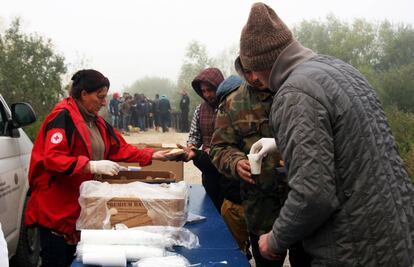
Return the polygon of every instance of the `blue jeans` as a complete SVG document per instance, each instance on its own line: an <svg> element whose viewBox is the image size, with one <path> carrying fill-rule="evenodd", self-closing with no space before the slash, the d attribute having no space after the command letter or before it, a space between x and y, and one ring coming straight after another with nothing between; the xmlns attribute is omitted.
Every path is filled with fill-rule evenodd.
<svg viewBox="0 0 414 267"><path fill-rule="evenodd" d="M119 129L120 128L121 128L119 124L119 115L112 115L112 126Z"/></svg>
<svg viewBox="0 0 414 267"><path fill-rule="evenodd" d="M138 127L139 127L141 131L145 131L146 127L145 126L145 116L143 115L139 115L138 118Z"/></svg>

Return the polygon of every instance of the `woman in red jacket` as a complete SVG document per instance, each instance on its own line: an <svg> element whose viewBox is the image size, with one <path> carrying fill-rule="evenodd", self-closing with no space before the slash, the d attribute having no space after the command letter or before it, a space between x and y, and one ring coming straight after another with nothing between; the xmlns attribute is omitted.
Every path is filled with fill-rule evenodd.
<svg viewBox="0 0 414 267"><path fill-rule="evenodd" d="M138 149L125 141L118 131L98 115L99 110L107 104L106 98L110 84L108 79L96 70L89 69L78 71L72 78L72 86L69 97L58 103L44 121L37 135L32 152L29 173L29 179L31 191L31 197L27 205L25 221L29 225L39 225L40 231L42 266L67 267L72 262L79 237L79 233L76 229L76 221L80 212L78 201L80 184L85 181L94 179L94 174L116 175L121 167L115 162L138 162L142 166L151 164L152 159L165 160L165 151L155 152L151 149Z"/></svg>

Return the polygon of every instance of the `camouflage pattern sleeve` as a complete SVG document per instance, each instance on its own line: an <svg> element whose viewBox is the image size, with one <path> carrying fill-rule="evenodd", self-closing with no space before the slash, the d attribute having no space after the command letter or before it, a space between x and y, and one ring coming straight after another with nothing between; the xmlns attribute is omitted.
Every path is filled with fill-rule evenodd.
<svg viewBox="0 0 414 267"><path fill-rule="evenodd" d="M242 143L241 137L237 135L235 130L232 125L232 121L229 113L226 112L226 102L223 102L220 106L218 110L215 125L215 129L212 137L211 144L210 156L213 163L219 171L227 177L236 179L240 179L236 171L236 165L238 161L244 159L248 159L242 151L238 149L240 141Z"/></svg>

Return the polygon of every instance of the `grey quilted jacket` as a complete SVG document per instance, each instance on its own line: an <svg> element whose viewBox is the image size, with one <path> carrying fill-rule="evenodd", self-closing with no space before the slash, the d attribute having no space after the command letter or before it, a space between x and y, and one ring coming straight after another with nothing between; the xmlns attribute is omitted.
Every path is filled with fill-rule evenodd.
<svg viewBox="0 0 414 267"><path fill-rule="evenodd" d="M271 73L270 83L272 90L276 91L271 113L271 121L278 147L287 164L289 184L291 190L278 218L275 222L269 240L271 247L277 251L283 251L296 241L303 240L305 249L313 258L312 266L373 266L399 266L410 267L414 265L414 189L404 167L383 110L374 91L363 76L350 65L332 57L316 55L310 50L295 42L282 52L275 63Z"/></svg>

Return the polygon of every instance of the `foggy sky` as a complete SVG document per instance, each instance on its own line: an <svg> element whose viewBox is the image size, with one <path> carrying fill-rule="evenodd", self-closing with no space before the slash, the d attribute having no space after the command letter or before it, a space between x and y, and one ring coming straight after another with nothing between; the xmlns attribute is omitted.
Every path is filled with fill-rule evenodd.
<svg viewBox="0 0 414 267"><path fill-rule="evenodd" d="M178 76L187 45L194 39L207 46L210 56L216 56L224 49L238 43L241 30L247 19L251 4L257 1L243 0L211 0L207 1L189 0L123 0L119 1L99 0L74 0L70 1L48 0L0 0L0 30L8 27L12 18L18 16L23 20L23 32L28 33L35 33L51 39L56 51L64 56L71 72L80 66L94 68L104 73L111 80L111 91L118 91L145 76L155 76L169 78L175 82ZM311 0L276 0L272 1L263 1L274 9L279 16L291 27L305 19L324 19L329 12L342 19L350 21L355 18L365 18L371 20L380 20L387 19L394 23L400 22L414 24L414 0L379 1L371 0ZM84 58L86 63L81 63Z"/></svg>

